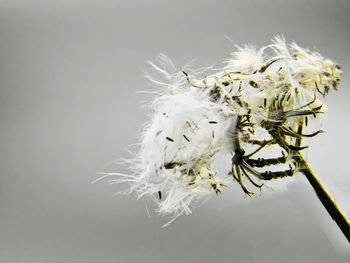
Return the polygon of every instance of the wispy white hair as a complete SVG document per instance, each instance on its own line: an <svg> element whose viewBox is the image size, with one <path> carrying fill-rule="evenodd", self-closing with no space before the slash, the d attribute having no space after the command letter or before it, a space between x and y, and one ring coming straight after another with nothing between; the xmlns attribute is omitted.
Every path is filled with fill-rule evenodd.
<svg viewBox="0 0 350 263"><path fill-rule="evenodd" d="M127 193L133 193L138 197L151 197L157 205L157 213L175 218L180 215L191 213L191 209L221 191L234 181L231 175L218 173L213 163L224 153L231 158L235 153L234 139L238 116L250 114L255 123L249 129L257 130L263 121L274 121L271 117L271 105L277 102L284 106L281 113L298 109L307 110L323 106L316 94L326 95L331 86L336 89L342 74L340 67L332 61L324 59L320 54L303 49L294 43L288 45L283 37L276 37L271 45L258 49L249 45L238 47L230 59L224 61L225 65L214 73L198 80L186 72L177 68L175 64L162 53L156 63L149 62L152 73L145 73L145 77L157 87L154 98L150 104L150 120L143 130L140 140L140 146L134 157L126 161L130 173L106 173L105 176L114 176L110 183L128 183ZM286 123L293 129L299 120L296 116ZM266 54L269 48L273 55ZM205 70L201 69L199 73L205 74Z"/></svg>

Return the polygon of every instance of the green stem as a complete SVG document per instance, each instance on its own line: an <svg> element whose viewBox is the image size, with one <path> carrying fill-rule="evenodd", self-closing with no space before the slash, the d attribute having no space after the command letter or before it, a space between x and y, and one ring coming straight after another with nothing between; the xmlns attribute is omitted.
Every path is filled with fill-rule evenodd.
<svg viewBox="0 0 350 263"><path fill-rule="evenodd" d="M304 119L303 117L300 121L300 124L299 124L297 133L301 135L303 132L304 123ZM295 146L297 147L301 147L302 140L302 136L298 137L300 138L296 138L296 141Z"/></svg>
<svg viewBox="0 0 350 263"><path fill-rule="evenodd" d="M345 214L341 210L339 206L338 206L336 202L328 192L325 187L318 178L300 153L296 153L299 160L301 167L300 171L304 174L315 191L318 197L332 218L337 224L347 239L350 244L350 223Z"/></svg>

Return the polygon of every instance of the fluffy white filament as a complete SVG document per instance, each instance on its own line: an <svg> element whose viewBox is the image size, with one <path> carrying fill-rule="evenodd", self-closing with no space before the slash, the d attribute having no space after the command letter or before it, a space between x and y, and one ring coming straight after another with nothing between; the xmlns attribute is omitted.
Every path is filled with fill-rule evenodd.
<svg viewBox="0 0 350 263"><path fill-rule="evenodd" d="M157 64L149 62L155 74L145 76L160 89L151 105L151 119L141 135L140 148L134 159L128 161L131 174L118 174L109 173L105 175L117 175L113 183L129 183L128 193L133 192L138 198L151 196L158 205L157 212L163 215L169 215L175 218L182 214L189 214L193 205L199 204L215 194L219 193L235 180L231 174L218 173L213 162L223 153L231 158L235 155L235 137L248 135L243 131L238 135L237 118L249 114L253 124L248 138L259 138L259 129L268 121L277 122L280 113L292 115L297 110L311 110L319 107L325 112L325 108L319 99L319 94L326 95L331 87L337 88L341 75L340 67L333 62L325 59L319 54L304 49L293 43L288 46L283 38L277 36L271 45L258 49L252 46L238 47L237 51L232 53L232 58L225 61L224 67L214 73L198 80L195 74L178 70L166 56L161 55ZM283 124L294 130L302 118L296 115L284 120ZM313 132L320 118L315 116L310 122L309 126ZM280 112L273 111L275 103L281 105ZM296 139L290 138L291 144Z"/></svg>

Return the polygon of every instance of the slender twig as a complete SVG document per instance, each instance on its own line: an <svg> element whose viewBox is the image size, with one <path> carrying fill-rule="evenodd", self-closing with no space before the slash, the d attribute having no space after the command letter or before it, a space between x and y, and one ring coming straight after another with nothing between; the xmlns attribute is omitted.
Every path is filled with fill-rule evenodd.
<svg viewBox="0 0 350 263"><path fill-rule="evenodd" d="M296 152L294 159L298 162L300 166L300 170L306 177L316 193L319 199L328 212L332 218L337 224L349 242L350 244L350 224L349 220L344 213L340 208L334 199L329 193L325 187L310 167L300 152ZM302 119L298 127L298 133L301 134L303 130L304 120ZM296 139L295 147L300 147L302 142L302 137Z"/></svg>
<svg viewBox="0 0 350 263"><path fill-rule="evenodd" d="M297 154L301 167L300 171L304 174L315 191L318 197L332 218L337 224L349 242L350 244L350 224L349 220L344 213L340 208L332 196L328 192L325 187L315 174L303 157L300 153Z"/></svg>
<svg viewBox="0 0 350 263"><path fill-rule="evenodd" d="M304 123L304 119L303 117L300 121L300 124L298 125L298 129L297 133L300 134L302 134L303 130ZM296 138L295 146L299 148L301 147L302 140L302 136Z"/></svg>

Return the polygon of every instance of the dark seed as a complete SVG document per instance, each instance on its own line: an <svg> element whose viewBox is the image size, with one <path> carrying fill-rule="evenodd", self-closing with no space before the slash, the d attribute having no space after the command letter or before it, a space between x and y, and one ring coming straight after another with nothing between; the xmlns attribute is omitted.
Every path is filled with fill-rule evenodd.
<svg viewBox="0 0 350 263"><path fill-rule="evenodd" d="M249 83L252 87L257 88L258 86L258 84L254 81L250 81Z"/></svg>

